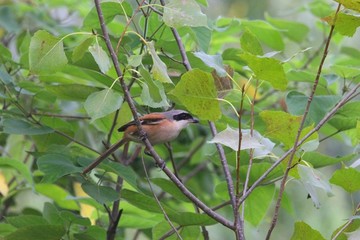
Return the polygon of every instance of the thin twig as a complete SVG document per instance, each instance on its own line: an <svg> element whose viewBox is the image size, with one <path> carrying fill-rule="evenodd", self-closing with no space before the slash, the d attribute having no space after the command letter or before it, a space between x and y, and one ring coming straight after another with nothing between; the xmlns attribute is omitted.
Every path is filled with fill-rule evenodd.
<svg viewBox="0 0 360 240"><path fill-rule="evenodd" d="M322 71L323 66L327 55L331 39L335 26L336 21L338 13L340 10L341 4L338 4L338 7L335 13L333 24L331 26L329 34L324 50L322 58L320 62L316 77L314 81L313 88L308 100L298 131L295 140L293 150L290 155L287 166L287 169L285 170L284 177L281 182L278 197L275 208L273 219L267 234L266 239L270 239L272 232L276 225L277 221L284 190L288 175L291 169L293 159L295 155L300 137L305 124L305 122L309 112L311 104L317 88Z"/></svg>
<svg viewBox="0 0 360 240"><path fill-rule="evenodd" d="M145 164L144 158L142 155L141 160L142 158L142 163L145 174L146 179L148 183L150 190L152 193L154 198L161 210L167 222L168 222L172 229L176 234L179 239L182 239L181 235L179 233L176 228L173 224L162 205L155 193L151 183L149 177Z"/></svg>

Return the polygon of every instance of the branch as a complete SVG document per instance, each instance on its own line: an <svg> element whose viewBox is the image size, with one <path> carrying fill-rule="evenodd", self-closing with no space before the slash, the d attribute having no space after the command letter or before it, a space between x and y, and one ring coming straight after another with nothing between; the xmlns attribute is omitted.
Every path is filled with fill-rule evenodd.
<svg viewBox="0 0 360 240"><path fill-rule="evenodd" d="M279 193L272 222L267 234L266 239L270 239L271 234L276 225L280 208L281 203L284 190L288 175L291 169L293 159L295 155L297 148L298 144L302 130L303 130L307 116L309 112L311 104L317 88L321 74L324 63L328 53L328 50L335 25L336 19L341 6L341 4L338 4L338 7L335 13L334 21L331 26L329 34L324 50L323 54L317 73L313 86L313 88L308 100L303 117L302 118L295 140L293 149L291 152L285 173L280 185Z"/></svg>
<svg viewBox="0 0 360 240"><path fill-rule="evenodd" d="M141 139L156 162L158 166L160 166L164 172L175 184L189 199L203 210L209 216L228 228L233 229L233 224L229 221L214 211L201 201L184 186L169 169L165 166L165 162L159 156L147 138L145 133L141 126L139 119L137 115L137 111L126 84L125 83L123 78L123 74L120 68L117 56L111 44L110 37L106 27L104 19L99 0L94 0L103 34L107 48L110 53L113 64L122 88L124 92L125 99L128 103L138 130L140 138Z"/></svg>

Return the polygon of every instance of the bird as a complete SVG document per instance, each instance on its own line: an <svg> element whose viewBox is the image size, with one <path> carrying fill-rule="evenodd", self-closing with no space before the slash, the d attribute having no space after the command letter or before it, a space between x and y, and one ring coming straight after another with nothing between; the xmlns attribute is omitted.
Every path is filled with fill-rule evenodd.
<svg viewBox="0 0 360 240"><path fill-rule="evenodd" d="M182 129L186 128L190 123L198 123L199 120L186 111L182 110L172 110L164 112L157 112L146 114L140 117L139 118L140 123L148 139L152 145L160 144L169 142L177 138ZM130 121L132 122L127 123L119 128L118 129L119 132L124 132L123 138L119 141L111 146L88 166L83 170L83 174L87 174L89 172L98 165L112 153L123 145L131 141L139 143L143 143L140 135L135 121Z"/></svg>

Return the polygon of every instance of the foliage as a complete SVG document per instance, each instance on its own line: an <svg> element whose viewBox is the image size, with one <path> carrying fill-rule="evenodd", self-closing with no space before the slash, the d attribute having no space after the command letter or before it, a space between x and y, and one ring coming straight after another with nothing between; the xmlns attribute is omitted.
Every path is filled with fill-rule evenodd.
<svg viewBox="0 0 360 240"><path fill-rule="evenodd" d="M355 47L357 29L360 24L358 1L315 0L293 11L312 19L309 25L291 18L285 19L266 14L263 19L252 20L222 17L211 19L203 11L208 5L206 0L142 1L113 1L100 3L96 0L94 8L84 1L51 1L45 4L35 1L5 2L0 4L0 99L1 156L0 161L0 239L136 239L137 235L150 239L216 239L217 235L241 239L281 239L355 239L359 231L358 206L359 180L360 103L358 99L360 83L360 49ZM100 153L123 137L116 129L139 114L166 110L173 105L179 109L186 109L201 120L199 125L189 127L169 146L148 146L152 157L140 153L130 165L124 159L127 151L119 150L86 176L81 173ZM317 222L311 218L316 211L328 214ZM153 165L161 166L161 159L172 159L161 169ZM128 152L137 152L135 144L131 144ZM351 196L354 201L339 204ZM341 210L329 211L340 206L346 205Z"/></svg>

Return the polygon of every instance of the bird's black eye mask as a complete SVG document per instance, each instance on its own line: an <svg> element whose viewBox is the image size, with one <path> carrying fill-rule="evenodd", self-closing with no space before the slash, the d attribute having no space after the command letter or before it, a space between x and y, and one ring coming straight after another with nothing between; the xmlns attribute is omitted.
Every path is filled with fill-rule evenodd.
<svg viewBox="0 0 360 240"><path fill-rule="evenodd" d="M193 117L188 113L181 113L176 115L175 116L174 114L173 119L177 121L184 120L193 119Z"/></svg>

